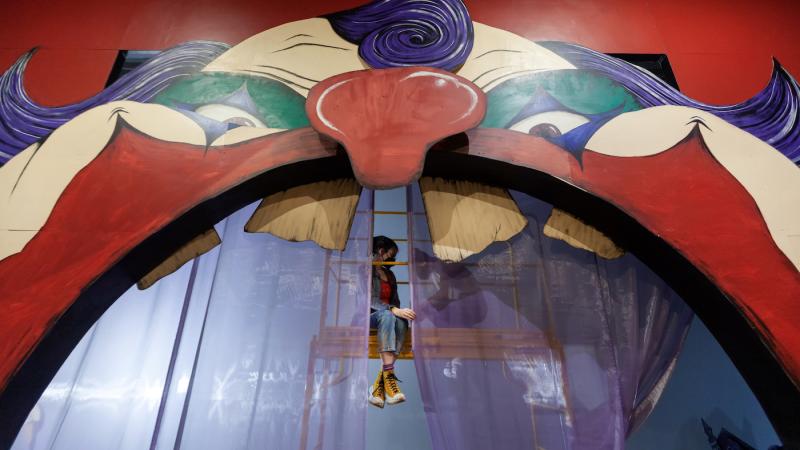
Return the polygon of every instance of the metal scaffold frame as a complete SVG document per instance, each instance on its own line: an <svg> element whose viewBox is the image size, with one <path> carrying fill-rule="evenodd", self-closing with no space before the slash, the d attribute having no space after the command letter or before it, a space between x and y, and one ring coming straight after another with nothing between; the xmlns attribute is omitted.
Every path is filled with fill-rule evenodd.
<svg viewBox="0 0 800 450"><path fill-rule="evenodd" d="M561 385L565 405L558 407L531 404L531 425L535 443L538 442L535 418L535 407L561 411L567 424L572 422L572 414L568 399L568 383L563 368L565 357L563 346L555 336L551 299L547 283L547 270L542 263L521 263L515 265L513 247L507 242L516 327L509 329L461 328L416 329L406 334L403 350L397 359L414 359L414 341L421 343L428 359L502 361L503 374L509 382L513 382L508 364L518 355L546 352L552 365L560 369L554 375L561 379L552 381ZM351 359L363 358L366 353L370 359L378 359L376 330L370 328L364 348L364 327L339 324L341 286L349 282L341 279L343 266L365 264L357 259L345 259L341 253L328 250L324 262L324 278L321 302L319 335L313 337L310 346L305 396L305 407L302 421L300 450L307 450L311 413L315 404L312 400L318 388L320 414L325 411L328 388L342 382L349 374ZM536 267L538 280L542 286L547 326L545 331L523 329L520 320L520 304L517 267ZM392 239L407 244L407 260L387 264L409 267L409 279L397 283L409 286L409 302L413 310L416 303L415 290L410 272L414 267L414 215L425 216L425 212L414 212L412 205L412 186L406 186L406 211L375 211L374 206L374 193L366 190L371 196L369 235L373 235L375 215L407 215L407 239ZM328 313L331 281L336 287L332 325L326 324ZM317 389L315 370L318 359L323 359L321 382ZM325 421L320 421L316 448L322 448ZM492 283L482 282L480 286L497 286L508 287L508 283L496 282ZM333 360L338 360L336 373L330 373ZM370 214L369 211L360 210L355 214ZM474 263L460 263L467 266L478 266ZM348 238L349 242L365 238ZM432 282L417 282L426 285ZM371 238L369 248L371 253Z"/></svg>

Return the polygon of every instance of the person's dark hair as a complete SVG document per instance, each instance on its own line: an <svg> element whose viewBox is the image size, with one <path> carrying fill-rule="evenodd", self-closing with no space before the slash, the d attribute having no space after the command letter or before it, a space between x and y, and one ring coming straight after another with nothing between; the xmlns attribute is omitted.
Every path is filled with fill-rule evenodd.
<svg viewBox="0 0 800 450"><path fill-rule="evenodd" d="M397 244L391 239L385 236L380 235L373 237L373 241L372 252L377 255L379 249L383 249L386 253L387 252L392 249L398 250Z"/></svg>

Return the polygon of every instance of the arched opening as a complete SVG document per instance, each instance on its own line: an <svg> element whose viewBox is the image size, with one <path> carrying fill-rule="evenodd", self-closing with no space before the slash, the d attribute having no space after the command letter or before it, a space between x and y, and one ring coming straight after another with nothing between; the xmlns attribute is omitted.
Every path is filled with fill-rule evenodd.
<svg viewBox="0 0 800 450"><path fill-rule="evenodd" d="M723 295L698 271L666 244L613 206L585 192L543 173L509 164L437 150L429 155L425 171L426 175L475 180L494 185L500 185L532 195L575 214L600 229L637 255L675 289L706 322L729 353L760 399L786 443L793 442L787 411L798 397L796 390L755 333ZM136 280L182 243L247 204L267 194L312 181L345 176L350 172L345 159L338 157L291 165L262 175L198 206L149 239L85 292L37 349L6 390L2 404L3 423L9 424L10 445L26 415L54 373L77 342L109 305Z"/></svg>

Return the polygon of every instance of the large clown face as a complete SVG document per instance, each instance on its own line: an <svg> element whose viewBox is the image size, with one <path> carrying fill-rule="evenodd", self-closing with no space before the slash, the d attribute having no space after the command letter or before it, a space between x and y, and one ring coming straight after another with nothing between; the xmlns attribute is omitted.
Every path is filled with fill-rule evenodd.
<svg viewBox="0 0 800 450"><path fill-rule="evenodd" d="M82 113L9 161L0 172L0 315L4 319L0 387L8 385L60 316L102 281L117 287L115 267L134 282L182 244L209 227L224 212L265 195L322 180L354 177L363 187L387 188L409 184L424 175L475 178L504 187L533 191L544 186L559 186L604 204L635 223L706 278L758 334L766 354L772 352L786 378L780 383L795 395L800 378L800 272L800 172L792 162L767 143L709 111L677 104L660 106L599 70L575 66L558 45L540 45L499 29L471 22L471 42L459 64L440 67L377 68L334 18L307 19L270 29L227 50L197 73L162 88L150 103L111 101ZM566 198L559 207L581 211ZM153 247L164 239L171 240L171 247ZM602 217L583 218L602 226ZM470 254L481 249L461 249Z"/></svg>

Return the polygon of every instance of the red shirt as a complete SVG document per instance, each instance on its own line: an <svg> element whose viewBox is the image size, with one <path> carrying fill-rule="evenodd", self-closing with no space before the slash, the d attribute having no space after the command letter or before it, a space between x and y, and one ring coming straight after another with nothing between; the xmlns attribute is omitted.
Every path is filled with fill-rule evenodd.
<svg viewBox="0 0 800 450"><path fill-rule="evenodd" d="M391 284L387 281L381 280L380 298L381 302L385 304L389 304L391 299L392 293L392 289Z"/></svg>

